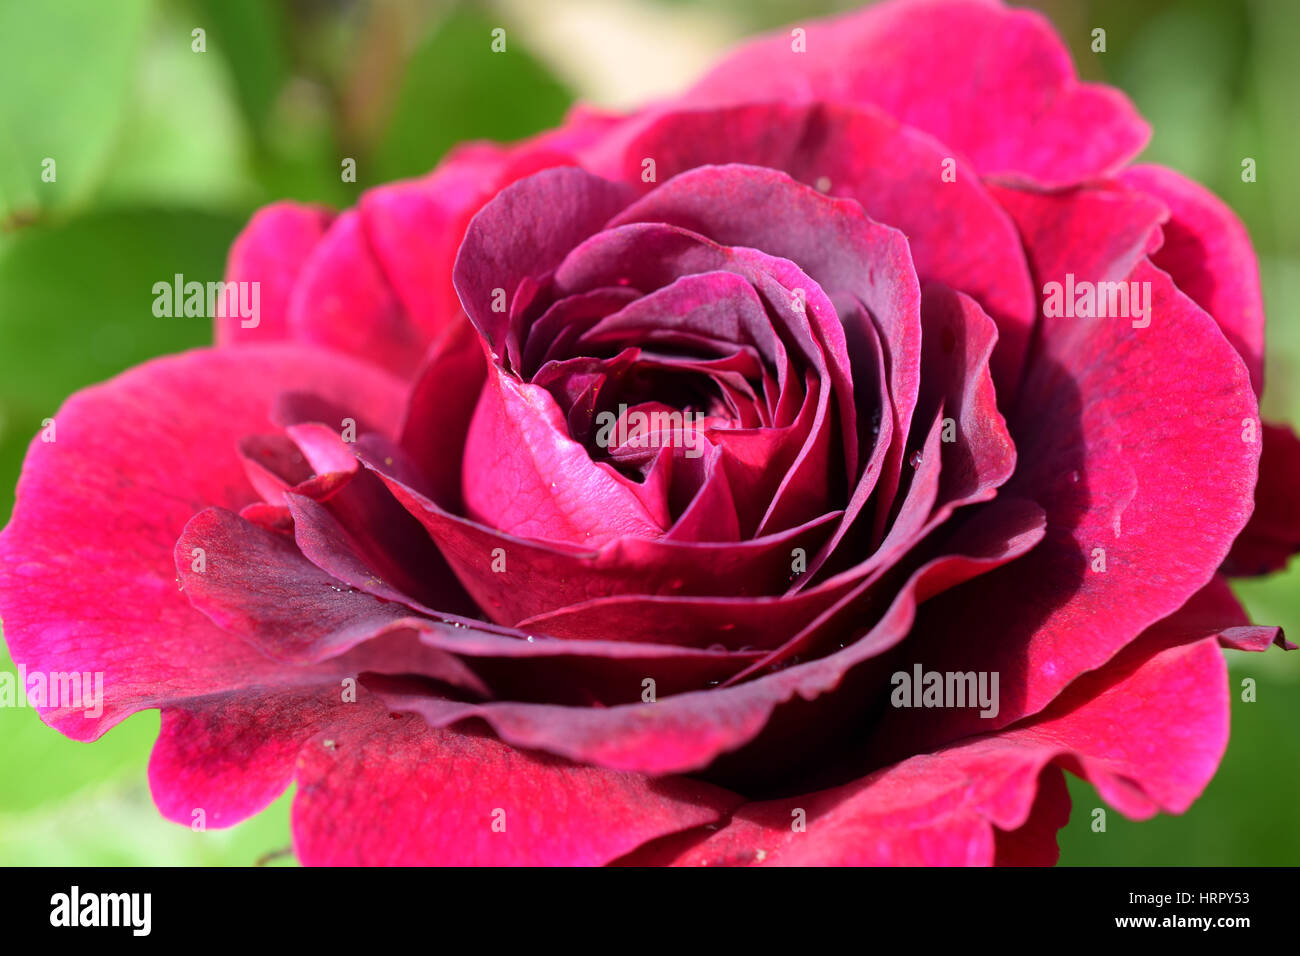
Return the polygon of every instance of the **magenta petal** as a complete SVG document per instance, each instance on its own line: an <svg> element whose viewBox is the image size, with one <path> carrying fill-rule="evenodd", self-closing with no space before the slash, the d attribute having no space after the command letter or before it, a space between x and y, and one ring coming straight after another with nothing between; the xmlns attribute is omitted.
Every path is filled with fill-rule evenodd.
<svg viewBox="0 0 1300 956"><path fill-rule="evenodd" d="M343 696L341 679L327 680L320 673L308 672L297 677L295 682L244 692L235 702L228 693L198 698L164 709L159 736L149 759L149 783L154 800L164 818L187 825L201 818L207 828L229 827L263 810L283 792L293 779L295 762L305 742L339 715Z"/></svg>
<svg viewBox="0 0 1300 956"><path fill-rule="evenodd" d="M266 344L292 338L288 320L289 302L305 263L333 219L333 213L323 208L282 201L265 207L256 213L233 243L229 253L225 278L227 282L258 282L259 312L256 325L243 325L254 321L238 315L214 318L216 345L256 343Z"/></svg>
<svg viewBox="0 0 1300 956"><path fill-rule="evenodd" d="M540 386L519 382L513 374L491 367L465 444L462 489L468 516L506 534L594 549L626 536L659 538L664 534L667 515L652 513L609 465L592 461L586 448L571 438L562 414L551 395Z"/></svg>
<svg viewBox="0 0 1300 956"><path fill-rule="evenodd" d="M176 545L176 565L190 603L224 630L242 638L273 659L298 663L314 663L339 654L372 637L387 626L412 614L408 607L364 593L343 584L306 559L291 540L257 526L224 509L212 508L199 513L187 524ZM195 571L189 556L198 547L206 553L204 570Z"/></svg>
<svg viewBox="0 0 1300 956"><path fill-rule="evenodd" d="M92 739L130 713L178 697L229 691L272 680L278 667L249 646L230 638L194 609L178 588L173 546L191 515L213 504L237 510L258 500L244 475L238 452L240 438L273 430L267 414L280 388L308 389L382 414L401 395L400 385L368 364L301 346L250 346L238 349L202 350L153 361L75 395L57 413L57 442L33 441L20 481L13 518L0 539L0 612L12 658L32 671L87 671L104 673L104 713L97 719L83 717L80 711L52 710L44 715L51 724L76 739ZM148 436L148 455L139 454L141 436Z"/></svg>
<svg viewBox="0 0 1300 956"><path fill-rule="evenodd" d="M1056 834L1069 822L1072 804L1063 771L1055 766L1044 769L1039 779L1038 792L1029 817L1019 828L995 831L995 866L1031 866L1042 867L1055 865L1061 856Z"/></svg>
<svg viewBox="0 0 1300 956"><path fill-rule="evenodd" d="M1163 226L1164 243L1151 257L1154 264L1169 273L1179 288L1217 320L1225 335L1246 361L1257 395L1263 385L1264 313L1257 260L1245 227L1225 203L1202 186L1167 168L1145 165L1125 169L1119 178L1127 185L1154 196L1168 207L1171 219Z"/></svg>
<svg viewBox="0 0 1300 956"><path fill-rule="evenodd" d="M929 137L869 107L851 107L818 102L803 106L762 103L722 109L675 112L657 119L627 148L620 173L632 184L640 183L642 157L654 157L660 180L705 164L739 163L779 169L834 196L857 200L870 217L905 233L919 278L938 281L975 297L999 322L999 343L994 375L1009 393L1017 381L1036 311L1035 295L1016 228L973 171L955 167L951 181L940 174L949 151Z"/></svg>
<svg viewBox="0 0 1300 956"><path fill-rule="evenodd" d="M843 787L803 796L742 806L725 828L678 856L677 865L989 865L1009 850L994 830L1014 832L1028 825L1049 830L1061 819L1061 791L1055 783L1049 791L1048 823L1033 817L1040 779L1053 762L1089 778L1106 800L1128 816L1143 819L1159 810L1181 814L1208 784L1227 745L1228 720L1226 666L1213 638L1127 662L1126 668L1082 692L1073 689L1049 712L1022 725L926 755L915 756ZM1016 846L1015 858L1024 863L1026 846ZM791 827L802 810L806 829ZM1031 857L1043 862L1041 841Z"/></svg>
<svg viewBox="0 0 1300 956"><path fill-rule="evenodd" d="M1067 51L1043 15L981 0L922 0L883 3L840 17L803 26L806 52L800 52L789 28L744 45L711 72L685 98L691 105L723 105L761 100L801 103L823 100L875 104L903 122L928 132L974 163L982 175L1025 176L1047 187L1065 186L1114 173L1145 146L1150 131L1123 94L1109 87L1078 83Z"/></svg>
<svg viewBox="0 0 1300 956"><path fill-rule="evenodd" d="M576 168L564 167L542 171L504 189L476 215L469 225L453 271L455 287L471 320L489 344L494 357L502 361L507 354L508 311L493 308L499 302L508 307L523 280L541 277L555 268L573 247L599 230L632 196L626 188Z"/></svg>
<svg viewBox="0 0 1300 956"><path fill-rule="evenodd" d="M505 741L519 748L540 750L598 766L657 774L689 772L704 768L722 754L741 748L761 733L777 710L797 699L812 701L840 686L851 670L897 645L908 634L918 603L937 592L1016 559L1042 538L1042 511L1031 505L982 523L968 523L966 541L951 555L931 561L912 575L878 623L853 643L829 657L802 664L737 685L665 697L655 701L600 708L507 702L461 703L407 690L375 687L391 710L418 714L435 727L449 726L472 717L482 719Z"/></svg>
<svg viewBox="0 0 1300 956"><path fill-rule="evenodd" d="M989 186L992 194L1006 209L1022 235L1029 263L1042 296L1044 323L1074 323L1080 283L1118 282L1125 279L1160 239L1160 225L1167 219L1168 211L1160 201L1138 191L1109 187L1090 187L1058 192L1047 192L1007 186ZM1059 302L1064 311L1053 309L1055 316L1046 310L1051 303L1048 283L1060 284Z"/></svg>
<svg viewBox="0 0 1300 956"><path fill-rule="evenodd" d="M359 213L350 209L335 220L302 267L302 271L289 303L288 320L292 338L327 347L347 355L362 356L399 376L410 377L420 364L431 335L414 323L397 297L374 252Z"/></svg>
<svg viewBox="0 0 1300 956"><path fill-rule="evenodd" d="M926 607L910 646L927 668L946 671L995 670L1001 673L1003 701L996 727L1041 710L1077 676L1100 666L1149 626L1177 610L1212 578L1250 513L1259 445L1243 441L1243 421L1256 421L1257 411L1248 373L1211 318L1175 289L1165 274L1144 262L1129 277L1152 286L1152 321L1148 328L1132 329L1126 319L1064 320L1049 326L1044 350L1024 386L1012 427L1019 463L1006 491L1036 499L1047 511L1049 533L1032 557L986 577L976 587L950 592ZM966 712L934 710L929 745L978 731L983 722ZM1185 490L1186 475L1196 475L1197 494L1189 497Z"/></svg>
<svg viewBox="0 0 1300 956"><path fill-rule="evenodd" d="M299 792L293 807L294 844L298 858L306 865L593 865L604 864L655 838L718 821L740 798L707 784L676 778L658 779L573 765L550 757L520 752L489 737L433 729L412 718L397 720L362 701L355 716L338 728L317 734L302 751L297 770Z"/></svg>

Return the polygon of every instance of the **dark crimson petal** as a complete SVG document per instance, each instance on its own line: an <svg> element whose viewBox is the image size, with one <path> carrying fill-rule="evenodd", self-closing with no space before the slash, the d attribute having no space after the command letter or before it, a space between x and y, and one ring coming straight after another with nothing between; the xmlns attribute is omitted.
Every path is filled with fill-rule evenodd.
<svg viewBox="0 0 1300 956"><path fill-rule="evenodd" d="M1113 174L1142 149L1150 131L1123 94L1109 87L1078 83L1067 51L1043 15L982 0L925 0L881 3L841 17L803 25L806 52L798 52L789 28L742 45L681 99L688 105L723 105L759 101L802 103L821 101L874 104L906 124L924 130L972 161L982 175L1023 176L1053 188Z"/></svg>
<svg viewBox="0 0 1300 956"><path fill-rule="evenodd" d="M904 232L920 278L937 280L971 295L999 321L999 345L993 374L1008 392L1016 384L1038 304L1016 228L973 171L955 164L952 181L941 175L948 152L934 140L870 107L820 103L801 105L761 103L721 109L674 112L657 119L628 146L617 174L634 185L640 182L643 157L653 157L662 180L702 165L740 163L783 170L799 181L857 201L872 218Z"/></svg>
<svg viewBox="0 0 1300 956"><path fill-rule="evenodd" d="M335 214L324 208L282 201L265 207L255 214L232 244L228 258L225 277L226 282L255 282L259 284L258 298L259 312L257 325L245 329L243 316L214 317L214 336L217 345L257 343L266 344L291 338L288 317L290 297L305 263L333 219Z"/></svg>
<svg viewBox="0 0 1300 956"><path fill-rule="evenodd" d="M656 221L621 224L600 233L575 248L555 271L554 286L563 295L604 287L619 279L642 290L670 288L681 276L719 271L731 271L750 281L779 327L808 368L805 374L831 386L841 422L840 433L846 475L853 476L858 453L857 417L845 331L836 314L835 308L814 280L789 261L746 247L727 248L689 229ZM747 534L775 531L780 523L809 517L826 509L801 503L800 493L825 494L827 470L819 464L829 451L827 427L832 396L821 387L803 411L815 415L810 423L806 417L798 434L807 437L791 462L789 449L773 463L773 446L782 438L779 433L733 430L727 438L719 437L731 452L725 460L736 504L747 512L766 507L757 528L742 514L742 525ZM830 202L779 174L747 167L728 168L741 177L779 176L778 186L801 190L818 202ZM803 290L803 306L795 307L796 290ZM644 199L628 211L641 209Z"/></svg>
<svg viewBox="0 0 1300 956"><path fill-rule="evenodd" d="M933 560L914 573L879 622L865 636L829 657L802 664L735 686L660 698L657 702L601 708L581 708L521 703L462 703L413 692L381 688L381 695L391 709L420 714L434 726L448 726L474 716L487 722L501 739L521 748L541 750L597 766L656 774L698 771L722 754L743 746L761 732L777 710L798 698L810 702L838 687L853 668L893 647L908 634L919 601L1020 556L1042 538L1042 512L1031 506L1014 520L1005 512L982 524L967 525L965 542L953 545L959 552Z"/></svg>
<svg viewBox="0 0 1300 956"><path fill-rule="evenodd" d="M423 528L400 506L373 473L364 472L325 505L307 496L290 493L286 497L293 521L294 541L304 556L328 575L355 589L387 601L402 603L415 612L426 613L431 609L448 614L474 615L476 608Z"/></svg>
<svg viewBox="0 0 1300 956"><path fill-rule="evenodd" d="M737 598L728 596L612 595L568 605L519 621L519 627L573 641L590 642L618 633L632 621L638 622L637 639L659 644L771 649L784 643L848 592L857 581L848 577L807 591L772 597Z"/></svg>
<svg viewBox="0 0 1300 956"><path fill-rule="evenodd" d="M1175 611L1211 579L1249 515L1259 446L1242 440L1242 423L1258 417L1247 370L1210 317L1174 288L1165 274L1144 261L1128 278L1151 283L1153 317L1149 328L1133 329L1127 320L1074 319L1047 325L1043 352L1026 382L1012 426L1019 464L1006 492L1035 498L1048 512L1048 535L1030 559L985 577L978 586L950 592L926 607L909 646L928 669L944 671L988 670L1001 672L1003 703L996 727L1041 710L1075 678L1102 665L1146 628ZM926 711L934 725L926 739L942 743L987 724L966 713ZM1186 494L1187 475L1196 475L1197 495Z"/></svg>
<svg viewBox="0 0 1300 956"><path fill-rule="evenodd" d="M1255 490L1255 510L1225 562L1224 572L1232 576L1265 574L1282 569L1300 548L1300 495L1296 492L1300 479L1300 440L1289 426L1264 423L1258 437L1262 444L1258 483Z"/></svg>
<svg viewBox="0 0 1300 956"><path fill-rule="evenodd" d="M258 500L245 478L237 450L241 437L273 430L268 414L274 395L282 388L309 389L367 410L380 421L401 403L401 384L366 363L300 346L250 346L237 349L202 350L153 361L74 396L56 414L57 442L33 441L20 481L13 518L0 539L0 611L13 660L31 670L104 672L104 712L97 720L64 710L47 711L46 720L73 739L92 739L134 711L179 697L231 692L259 683L274 684L279 667L249 646L233 639L192 608L177 587L174 546L190 516L213 503L236 510ZM141 436L148 436L148 455L140 455Z"/></svg>
<svg viewBox="0 0 1300 956"><path fill-rule="evenodd" d="M1143 165L1124 170L1119 177L1124 184L1154 196L1170 209L1170 220L1163 226L1164 244L1151 256L1154 264L1169 273L1178 287L1211 315L1246 362L1257 395L1263 386L1264 313L1257 261L1247 231L1231 209L1208 190L1172 170L1157 166Z"/></svg>
<svg viewBox="0 0 1300 956"><path fill-rule="evenodd" d="M221 628L240 637L275 660L297 663L315 663L337 655L376 635L386 626L412 615L410 608L363 593L342 583L306 560L291 540L257 526L222 508L209 508L193 517L176 543L176 566L190 603ZM206 553L206 569L196 572L189 555L197 547Z"/></svg>
<svg viewBox="0 0 1300 956"><path fill-rule="evenodd" d="M383 709L357 704L349 718L313 734L301 751L295 774L299 789L292 816L296 856L305 865L600 865L654 839L722 819L740 798L707 784L678 778L658 779L573 765L544 755L523 753L488 737L433 729L414 719L393 720Z"/></svg>
<svg viewBox="0 0 1300 956"><path fill-rule="evenodd" d="M838 515L833 513L795 529L761 539L736 543L680 542L668 539L622 538L599 549L584 549L514 537L451 513L392 474L373 458L365 463L383 479L394 495L426 528L467 589L487 615L499 623L513 624L532 616L603 595L622 593L688 593L704 590L751 596L775 591L788 580L792 548L812 550ZM504 572L491 571L496 557L505 559Z"/></svg>
<svg viewBox="0 0 1300 956"><path fill-rule="evenodd" d="M1037 795L1028 820L1016 830L995 830L995 866L1053 866L1058 862L1060 854L1057 838L1058 832L1068 823L1072 807L1071 801L1063 770L1051 765L1040 774Z"/></svg>
<svg viewBox="0 0 1300 956"><path fill-rule="evenodd" d="M457 257L453 274L455 286L470 319L488 344L496 361L506 360L509 313L493 310L496 289L502 290L508 306L523 280L543 276L556 267L573 247L600 229L632 197L629 189L573 167L548 169L504 189L472 219ZM511 360L517 370L520 361L516 354Z"/></svg>
<svg viewBox="0 0 1300 956"><path fill-rule="evenodd" d="M848 785L814 794L741 806L728 825L675 858L676 865L990 865L1003 847L993 830L1015 831L1027 825L1044 826L1032 816L1042 774L1055 762L1090 780L1105 799L1131 818L1145 819L1159 810L1181 814L1198 795L1215 772L1227 742L1228 712L1226 666L1213 638L1146 656L1087 695L1071 694L1037 720L930 754L915 756ZM806 830L792 828L796 810L804 811ZM1054 786L1047 796L1059 805L1061 790ZM1060 819L1059 807L1048 818Z"/></svg>
<svg viewBox="0 0 1300 956"><path fill-rule="evenodd" d="M678 176L631 205L611 223L660 222L695 231L721 243L762 249L765 254L792 260L832 299L854 345L870 340L868 334L854 326L861 320L855 304L868 308L880 331L889 382L893 438L881 474L877 497L882 513L892 503L904 454L903 449L918 391L920 354L920 291L905 237L897 231L869 220L855 201L831 199L777 171L737 165L700 168ZM830 362L832 373L842 367L840 361ZM809 296L809 315L818 316ZM835 348L829 349L830 357L839 358Z"/></svg>
<svg viewBox="0 0 1300 956"><path fill-rule="evenodd" d="M247 436L239 441L239 451L246 475L249 481L267 503L282 504L284 500L284 493L292 487L313 478L313 470L299 448L287 435L277 433L264 436Z"/></svg>
<svg viewBox="0 0 1300 956"><path fill-rule="evenodd" d="M471 325L464 323L452 329L431 347L426 364L415 382L402 426L400 442L402 457L413 466L405 477L415 481L418 474L417 490L431 495L446 508L459 513L464 510L461 491L464 442L485 378L487 365L482 342ZM385 464L391 469L395 466L391 461Z"/></svg>
<svg viewBox="0 0 1300 956"><path fill-rule="evenodd" d="M664 697L717 685L754 660L758 653L612 640L574 641L542 637L469 620L453 620L449 623L422 624L413 630L420 641L432 649L456 655L490 686L493 698L512 700L534 700L590 706L605 706L643 700L647 692Z"/></svg>
<svg viewBox="0 0 1300 956"><path fill-rule="evenodd" d="M916 473L882 542L866 560L846 569L841 558L836 582L885 567L951 516L956 508L991 499L1013 473L1017 453L998 408L991 367L999 329L971 298L932 281L923 287L921 393L909 444ZM842 525L791 590L801 590L814 579L848 529ZM930 422L926 432L918 430L922 422Z"/></svg>
<svg viewBox="0 0 1300 956"><path fill-rule="evenodd" d="M923 350L918 421L926 421L941 410L955 424L951 436L940 434L944 456L939 497L941 502L964 505L991 499L1014 472L1017 451L999 410L994 384L999 327L970 297L935 283L927 283L922 289Z"/></svg>

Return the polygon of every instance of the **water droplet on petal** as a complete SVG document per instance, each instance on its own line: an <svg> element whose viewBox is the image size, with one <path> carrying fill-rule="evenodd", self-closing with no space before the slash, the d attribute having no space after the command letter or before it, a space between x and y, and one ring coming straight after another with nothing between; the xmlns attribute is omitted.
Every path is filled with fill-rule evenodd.
<svg viewBox="0 0 1300 956"><path fill-rule="evenodd" d="M914 451L908 460L910 466L914 469L919 467L923 460L922 452L918 450L919 451Z"/></svg>

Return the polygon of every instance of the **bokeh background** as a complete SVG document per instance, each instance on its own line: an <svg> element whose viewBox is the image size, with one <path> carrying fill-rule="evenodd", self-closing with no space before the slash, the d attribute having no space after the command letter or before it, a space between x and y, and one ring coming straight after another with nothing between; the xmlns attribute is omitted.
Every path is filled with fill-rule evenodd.
<svg viewBox="0 0 1300 956"><path fill-rule="evenodd" d="M426 172L450 146L465 139L517 139L555 123L575 99L618 108L672 92L702 71L719 52L746 34L856 5L826 0L212 0L0 0L0 523L7 520L25 446L68 394L153 356L208 343L206 320L153 316L151 285L178 272L202 281L220 278L228 245L257 206L282 197L349 207L367 185ZM1119 85L1156 130L1146 155L1210 186L1245 219L1258 250L1269 318L1266 418L1300 422L1300 141L1295 128L1300 92L1300 2L1286 0L1040 0L1073 49L1082 76ZM160 723L157 712L138 713L93 745L73 743L44 726L31 709L0 709L0 864L249 864L289 862L289 796L233 830L198 832L161 820L149 799L145 766ZM1218 776L1188 814L1133 823L1110 811L1105 834L1091 831L1091 809L1103 805L1090 785L1070 777L1075 810L1060 839L1064 864L1300 864L1300 655L1273 651L1260 656L1228 652L1234 689L1232 741ZM1286 573L1237 588L1256 619L1300 634L1299 560ZM507 29L508 53L490 53L490 32ZM1242 678L1257 680L1257 702L1239 701ZM43 158L57 160L57 182L40 181ZM1240 180L1244 157L1257 160L1257 182ZM356 159L357 183L341 181L343 158ZM1106 52L1091 51L1091 31L1106 29ZM206 52L192 51L194 29L204 29ZM14 670L0 648L0 669Z"/></svg>

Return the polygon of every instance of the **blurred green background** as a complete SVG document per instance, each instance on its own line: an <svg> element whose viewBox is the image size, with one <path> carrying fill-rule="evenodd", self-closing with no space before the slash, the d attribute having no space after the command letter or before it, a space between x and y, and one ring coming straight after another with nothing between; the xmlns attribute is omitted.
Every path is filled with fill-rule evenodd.
<svg viewBox="0 0 1300 956"><path fill-rule="evenodd" d="M426 172L453 143L472 138L515 139L555 123L575 98L619 108L680 88L725 47L748 33L855 5L818 0L503 0L491 3L381 0L0 0L0 522L7 519L25 446L68 394L148 358L210 341L206 320L154 318L151 286L175 273L219 279L229 243L257 206L281 197L349 206L368 185ZM1300 3L1289 0L1041 0L1087 78L1109 81L1126 91L1156 130L1144 159L1168 164L1215 189L1247 222L1259 254L1270 323L1266 418L1300 422L1300 141L1295 130ZM234 830L198 832L160 820L147 793L145 766L158 726L157 712L138 714L92 745L74 743L43 726L31 709L0 709L0 864L253 864L289 847L288 797ZM1247 675L1258 680L1257 703L1234 702L1232 743L1218 776L1188 814L1135 824L1110 811L1106 833L1092 833L1090 810L1103 805L1090 786L1070 778L1076 810L1061 837L1063 864L1294 864L1300 861L1300 653L1260 655L1229 653L1235 689ZM1288 573L1238 587L1256 619L1300 634L1300 561ZM491 54L488 36L497 25L507 29L508 55ZM1257 183L1240 181L1245 156L1257 160ZM355 158L358 183L342 182L340 163ZM56 159L57 181L42 182L41 162ZM1106 29L1106 52L1089 49L1096 27ZM194 29L203 29L204 52L194 52Z"/></svg>

